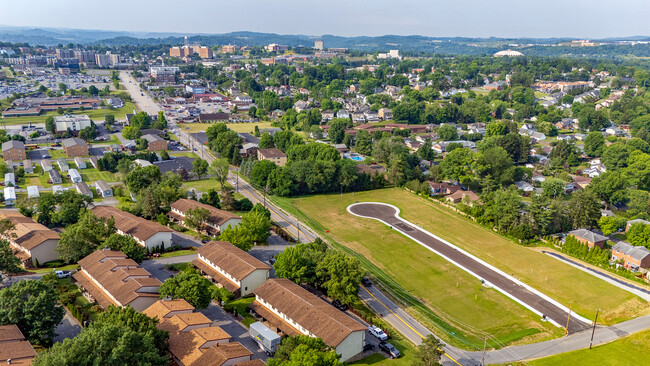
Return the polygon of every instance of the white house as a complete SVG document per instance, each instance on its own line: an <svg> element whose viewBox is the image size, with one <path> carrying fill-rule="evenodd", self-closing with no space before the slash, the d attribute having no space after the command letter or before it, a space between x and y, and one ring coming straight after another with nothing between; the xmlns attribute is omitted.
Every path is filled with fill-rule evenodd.
<svg viewBox="0 0 650 366"><path fill-rule="evenodd" d="M172 246L172 236L173 230L159 224L131 214L113 207L107 206L97 206L91 211L95 216L106 219L113 217L117 233L122 235L129 236L136 240L140 245L150 249L161 247L167 248Z"/></svg>
<svg viewBox="0 0 650 366"><path fill-rule="evenodd" d="M54 250L58 244L59 236L55 231L51 230L14 210L0 210L0 220L7 220L13 224L14 228L8 231L4 239L9 242L16 256L20 259L22 263L30 265L38 263L41 264L57 259L57 254Z"/></svg>
<svg viewBox="0 0 650 366"><path fill-rule="evenodd" d="M82 181L82 177L78 171L76 170L78 169L69 169L68 173L72 183L81 183Z"/></svg>
<svg viewBox="0 0 650 366"><path fill-rule="evenodd" d="M5 205L8 206L12 206L16 203L16 198L15 187L11 186L9 187L5 187L4 190L4 195Z"/></svg>
<svg viewBox="0 0 650 366"><path fill-rule="evenodd" d="M38 198L40 195L39 190L37 186L27 186L28 199L29 198Z"/></svg>

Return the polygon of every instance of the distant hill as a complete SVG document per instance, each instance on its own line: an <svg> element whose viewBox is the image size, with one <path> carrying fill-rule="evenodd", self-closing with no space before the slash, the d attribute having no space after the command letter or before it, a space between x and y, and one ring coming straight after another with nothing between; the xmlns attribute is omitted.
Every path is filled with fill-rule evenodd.
<svg viewBox="0 0 650 366"><path fill-rule="evenodd" d="M432 37L416 35L403 36L395 35L344 37L332 35L313 36L307 35L286 35L243 31L220 34L187 34L189 41L209 46L228 44L255 46L262 46L271 43L285 44L294 47L302 46L311 47L316 39L323 40L326 48L344 48L367 52L384 52L390 49L398 49L403 52L480 55L493 53L502 49L514 48L528 55L552 56L561 55L611 57L619 55L632 55L643 56L650 55L650 46L646 45L628 46L576 47L557 46L558 43L570 41L574 38L479 38L457 37ZM134 32L70 29L14 27L0 26L0 41L48 46L70 43L88 45L119 46L128 45L178 45L183 44L186 34L174 33ZM601 40L610 42L623 40L636 41L648 41L650 37L644 36L623 37Z"/></svg>

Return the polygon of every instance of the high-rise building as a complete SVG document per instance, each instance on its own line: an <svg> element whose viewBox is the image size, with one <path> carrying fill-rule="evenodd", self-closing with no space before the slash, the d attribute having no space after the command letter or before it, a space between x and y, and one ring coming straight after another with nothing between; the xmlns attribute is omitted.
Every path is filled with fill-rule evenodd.
<svg viewBox="0 0 650 366"><path fill-rule="evenodd" d="M222 45L221 52L224 53L233 53L237 51L238 50L238 46L234 45L224 45L223 47Z"/></svg>
<svg viewBox="0 0 650 366"><path fill-rule="evenodd" d="M324 50L324 42L321 40L316 40L314 44L314 49L319 50Z"/></svg>
<svg viewBox="0 0 650 366"><path fill-rule="evenodd" d="M60 59L65 58L70 58L74 57L74 55L73 50L65 49L56 49L56 57Z"/></svg>
<svg viewBox="0 0 650 366"><path fill-rule="evenodd" d="M161 83L175 83L175 74L180 69L177 67L168 67L162 66L164 67L150 67L150 76L155 79L156 82Z"/></svg>
<svg viewBox="0 0 650 366"><path fill-rule="evenodd" d="M184 46L180 47L177 46L175 47L170 48L169 53L170 53L170 57L177 57L181 58L183 57L187 57L193 54L193 50L192 48L188 46Z"/></svg>

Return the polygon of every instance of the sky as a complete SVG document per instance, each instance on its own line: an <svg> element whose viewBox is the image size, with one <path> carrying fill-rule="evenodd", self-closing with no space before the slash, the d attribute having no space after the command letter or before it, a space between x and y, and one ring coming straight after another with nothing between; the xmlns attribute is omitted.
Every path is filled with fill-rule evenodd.
<svg viewBox="0 0 650 366"><path fill-rule="evenodd" d="M449 37L461 36L474 37L554 37L597 38L646 35L650 37L650 23L646 20L650 12L650 1L646 0L504 0L327 0L112 0L108 1L86 0L0 0L0 25L132 31L195 33L225 33L235 31L249 31L284 34L359 36L372 36L389 34Z"/></svg>

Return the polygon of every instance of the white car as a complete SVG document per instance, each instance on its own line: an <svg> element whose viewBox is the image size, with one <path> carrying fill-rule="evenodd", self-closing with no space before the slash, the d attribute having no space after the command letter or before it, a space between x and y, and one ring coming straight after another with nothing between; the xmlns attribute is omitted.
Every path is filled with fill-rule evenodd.
<svg viewBox="0 0 650 366"><path fill-rule="evenodd" d="M376 326L372 325L370 325L368 329L369 332L374 336L381 341L384 341L388 339L388 335L380 328Z"/></svg>

